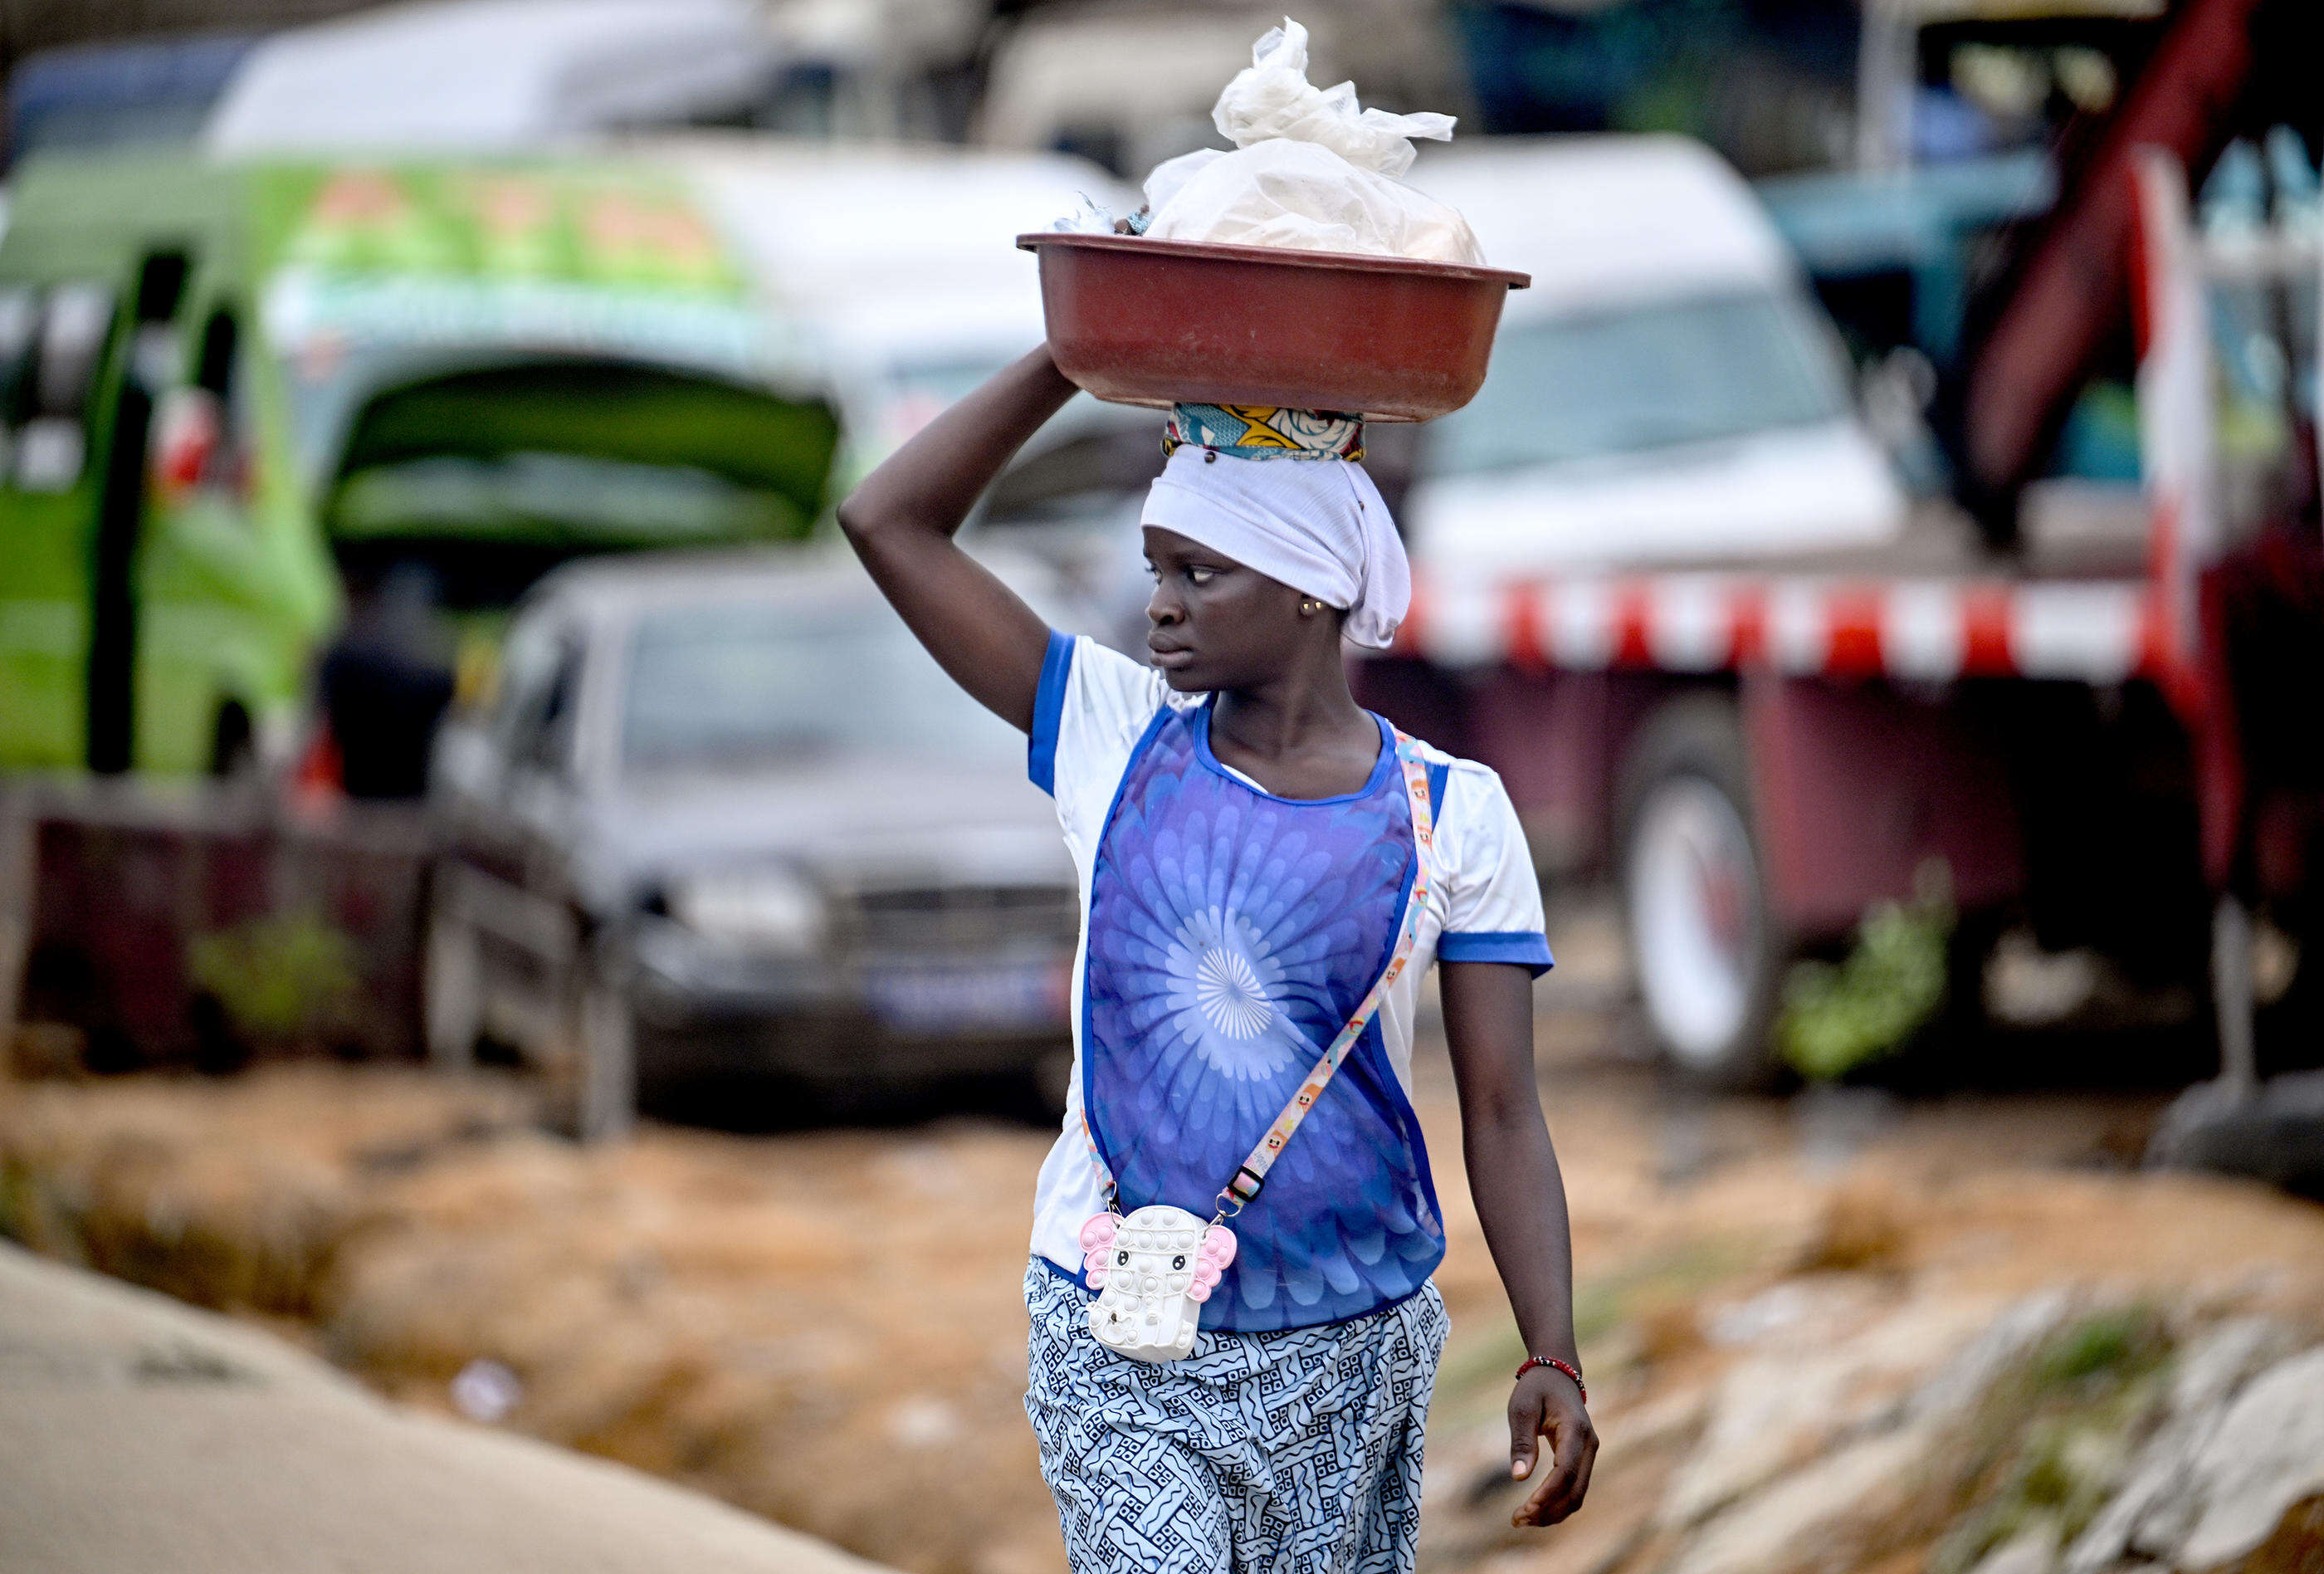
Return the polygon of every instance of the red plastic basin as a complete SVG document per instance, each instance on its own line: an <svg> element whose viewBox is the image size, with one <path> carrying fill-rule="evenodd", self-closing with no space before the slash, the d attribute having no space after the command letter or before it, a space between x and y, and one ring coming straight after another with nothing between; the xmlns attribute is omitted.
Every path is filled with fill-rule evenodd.
<svg viewBox="0 0 2324 1574"><path fill-rule="evenodd" d="M1044 232L1019 236L1017 245L1038 255L1050 352L1069 379L1102 400L1159 407L1180 402L1355 412L1375 420L1425 421L1462 407L1480 386L1507 292L1531 283L1525 273L1407 259L1242 245L1158 241L1138 236Z"/></svg>

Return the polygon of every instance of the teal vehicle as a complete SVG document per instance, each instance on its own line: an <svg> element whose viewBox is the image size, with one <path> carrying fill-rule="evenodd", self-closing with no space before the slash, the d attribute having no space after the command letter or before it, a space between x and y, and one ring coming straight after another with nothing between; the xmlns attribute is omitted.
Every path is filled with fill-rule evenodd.
<svg viewBox="0 0 2324 1574"><path fill-rule="evenodd" d="M587 161L248 162L143 155L35 157L14 175L0 279L0 772L200 774L281 758L291 748L317 654L342 617L346 587L418 563L458 637L464 680L485 669L503 610L549 567L586 552L797 540L825 509L838 428L832 406L679 175L644 154Z"/></svg>

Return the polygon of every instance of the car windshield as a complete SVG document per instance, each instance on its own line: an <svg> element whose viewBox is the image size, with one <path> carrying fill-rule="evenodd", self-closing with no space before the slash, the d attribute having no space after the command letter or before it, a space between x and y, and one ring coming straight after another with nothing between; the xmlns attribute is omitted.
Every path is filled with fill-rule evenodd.
<svg viewBox="0 0 2324 1574"><path fill-rule="evenodd" d="M1487 381L1474 402L1431 428L1430 471L1454 474L1544 465L1732 437L1765 430L1823 422L1842 413L1847 397L1837 358L1802 302L1781 294L1754 293L1674 301L1510 326L1497 337Z"/></svg>
<svg viewBox="0 0 2324 1574"><path fill-rule="evenodd" d="M623 767L633 772L761 769L845 753L924 756L1022 768L1024 738L956 687L885 606L857 606L844 610L741 602L659 610L641 618L632 639L622 728Z"/></svg>

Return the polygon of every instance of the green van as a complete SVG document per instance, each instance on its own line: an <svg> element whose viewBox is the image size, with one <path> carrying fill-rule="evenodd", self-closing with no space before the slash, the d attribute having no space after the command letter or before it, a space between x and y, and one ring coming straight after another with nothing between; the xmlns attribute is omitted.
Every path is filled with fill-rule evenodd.
<svg viewBox="0 0 2324 1574"><path fill-rule="evenodd" d="M589 551L798 539L823 512L838 432L831 403L677 174L643 155L575 160L229 162L149 155L36 157L14 173L0 252L0 771L219 773L289 750L318 648L337 623L346 579L419 562L456 623L484 635L524 587L558 561Z"/></svg>

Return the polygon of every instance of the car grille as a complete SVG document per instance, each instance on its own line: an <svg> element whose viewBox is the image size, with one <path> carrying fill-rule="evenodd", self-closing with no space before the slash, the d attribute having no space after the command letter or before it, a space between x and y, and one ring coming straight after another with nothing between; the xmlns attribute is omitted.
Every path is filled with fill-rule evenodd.
<svg viewBox="0 0 2324 1574"><path fill-rule="evenodd" d="M842 896L833 907L834 938L848 949L888 953L987 953L1038 941L1070 947L1078 933L1078 904L1074 889L1065 885L1014 884L910 887L860 891Z"/></svg>

